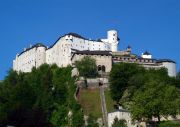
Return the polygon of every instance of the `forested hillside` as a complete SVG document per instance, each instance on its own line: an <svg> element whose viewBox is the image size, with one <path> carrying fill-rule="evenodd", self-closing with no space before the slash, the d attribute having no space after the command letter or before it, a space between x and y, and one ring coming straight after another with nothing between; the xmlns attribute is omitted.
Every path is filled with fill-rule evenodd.
<svg viewBox="0 0 180 127"><path fill-rule="evenodd" d="M71 77L72 67L60 68L55 65L49 65L45 64L37 68L33 68L31 73L18 73L12 70L9 71L4 81L0 82L0 127L5 127L9 125L17 127L82 127L86 125L83 118L85 114L90 116L87 121L88 123L87 127L97 127L97 118L101 117L101 112L98 106L94 108L90 105L101 105L90 103L93 102L100 103L98 89L93 91L97 91L97 95L92 93L94 95L89 94L87 88L83 91L79 100L85 112L83 110L77 100L75 100L76 85L75 82L78 78ZM115 110L113 107L122 106L131 112L133 120L141 122L142 121L148 122L152 120L152 117L157 117L160 122L160 117L176 116L176 115L180 114L180 76L174 77L169 77L165 68L154 70L156 69L146 69L136 64L122 63L114 65L109 75L110 87L105 92L108 110ZM81 76L88 77L97 77L95 61L88 65L86 61L91 61L91 59L87 58L76 64ZM114 124L121 124L121 121ZM162 123L162 126L166 125L166 123ZM178 125L180 123L172 123ZM86 102L91 99L91 102ZM112 96L106 96L110 94Z"/></svg>
<svg viewBox="0 0 180 127"><path fill-rule="evenodd" d="M71 77L71 72L72 68L70 67L63 68L59 68L55 65L50 66L45 64L36 69L34 67L31 73L19 73L18 75L16 71L10 70L7 76L0 86L0 126L4 127L8 125L12 125L18 127L61 127L66 126L71 127L80 127L84 124L83 117L83 112L80 105L76 101L74 97L75 91L76 90L75 79Z"/></svg>
<svg viewBox="0 0 180 127"><path fill-rule="evenodd" d="M136 120L140 122L143 121L147 122L152 120L153 117L156 117L160 122L160 118L163 117L167 118L168 116L172 116L174 117L179 114L180 114L180 80L179 76L175 77L169 77L165 68L157 69L146 69L136 64L124 63L120 63L115 65L114 65L111 71L110 76L110 88L111 96L114 101L116 101L117 105L120 105L127 109L131 111L132 117L135 121Z"/></svg>

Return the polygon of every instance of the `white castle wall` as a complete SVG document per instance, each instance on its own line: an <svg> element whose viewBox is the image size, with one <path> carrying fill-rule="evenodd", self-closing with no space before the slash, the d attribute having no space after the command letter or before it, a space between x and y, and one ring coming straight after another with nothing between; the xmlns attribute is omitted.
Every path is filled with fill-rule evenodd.
<svg viewBox="0 0 180 127"><path fill-rule="evenodd" d="M163 67L167 68L168 74L169 76L174 77L176 76L176 64L172 62L162 62L162 67Z"/></svg>
<svg viewBox="0 0 180 127"><path fill-rule="evenodd" d="M79 51L84 50L88 50L92 51L96 50L105 51L111 51L110 44L103 42L101 42L90 40L81 39L81 38L72 37L72 48L74 49L81 50Z"/></svg>
<svg viewBox="0 0 180 127"><path fill-rule="evenodd" d="M38 47L36 50L36 67L38 67L45 63L46 61L46 48L44 47Z"/></svg>
<svg viewBox="0 0 180 127"><path fill-rule="evenodd" d="M143 55L140 57L147 59L152 59L152 55Z"/></svg>
<svg viewBox="0 0 180 127"><path fill-rule="evenodd" d="M47 50L45 46L41 44L37 44L27 49L19 55L16 56L15 60L13 60L13 69L17 71L28 72L30 72L33 67L38 67L43 64L45 63L50 64L56 64L60 67L65 67L72 64L71 57L72 52L71 49L74 49L82 51L82 50L97 51L112 51L113 53L117 52L118 43L118 35L117 31L113 30L111 30L107 32L107 39L101 39L101 41L89 40L71 33L64 36L59 39L52 47L48 49ZM176 64L173 62L164 61L159 64L154 63L150 65L145 62L145 66L143 63L143 66L151 68L156 68L163 67L167 68L169 76L173 76L172 77L176 76ZM147 56L144 57L150 59L151 59L151 55ZM126 59L125 62L127 62Z"/></svg>
<svg viewBox="0 0 180 127"><path fill-rule="evenodd" d="M64 36L63 38L62 38L56 42L56 44L52 47L48 49L47 48L46 55L46 63L49 64L56 64L60 67L64 67L70 64L71 64L70 57L71 59L71 44L68 39L67 41Z"/></svg>
<svg viewBox="0 0 180 127"><path fill-rule="evenodd" d="M49 64L56 64L60 67L64 67L68 65L71 65L72 63L70 59L71 59L71 49L74 49L82 51L82 50L97 51L95 50L104 51L110 51L111 49L111 44L106 42L102 42L90 40L84 39L83 38L75 37L72 35L67 35L63 37L62 37L50 48L46 50L46 63Z"/></svg>
<svg viewBox="0 0 180 127"><path fill-rule="evenodd" d="M122 110L119 110L114 112L108 113L108 127L112 127L112 125L114 121L115 118L119 118L117 119L119 120L123 119L126 120L127 126L130 127L135 127L138 125L136 124L132 124L132 121L130 112Z"/></svg>
<svg viewBox="0 0 180 127"><path fill-rule="evenodd" d="M15 60L13 62L13 69L17 71L26 72L30 72L33 67L38 67L43 64L45 63L45 54L46 48L42 46L43 47L38 46L38 47L31 48L30 50L28 49L21 54L16 56Z"/></svg>

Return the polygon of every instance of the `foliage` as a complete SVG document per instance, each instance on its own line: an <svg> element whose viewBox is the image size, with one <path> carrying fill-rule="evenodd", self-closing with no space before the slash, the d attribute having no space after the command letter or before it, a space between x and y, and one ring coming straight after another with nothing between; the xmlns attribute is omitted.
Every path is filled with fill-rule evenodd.
<svg viewBox="0 0 180 127"><path fill-rule="evenodd" d="M132 99L133 103L132 103L130 108L132 113L133 118L140 120L144 119L145 120L151 120L151 119L153 116L158 118L160 121L160 116L176 115L179 109L180 100L179 97L179 92L175 87L165 83L161 81L158 81L158 79L152 78L154 79L148 82L142 87L136 91Z"/></svg>
<svg viewBox="0 0 180 127"><path fill-rule="evenodd" d="M52 126L54 127L67 126L71 126L75 127L77 126L81 127L84 123L83 118L83 113L81 108L79 104L75 101L74 94L76 89L75 82L74 84L75 79L71 77L71 72L72 68L70 67L63 68L59 68L55 65L50 66L45 64L37 68L33 68L31 73L18 73L12 70L10 70L7 76L0 87L0 126L4 126L11 125L21 127L48 127ZM68 120L68 112L72 110L73 118Z"/></svg>
<svg viewBox="0 0 180 127"><path fill-rule="evenodd" d="M172 79L178 88L180 88L180 70L177 74L176 79L172 78Z"/></svg>
<svg viewBox="0 0 180 127"><path fill-rule="evenodd" d="M177 74L177 79L180 79L180 70Z"/></svg>
<svg viewBox="0 0 180 127"><path fill-rule="evenodd" d="M167 121L165 122L160 122L158 126L159 127L180 127L180 122L178 121Z"/></svg>
<svg viewBox="0 0 180 127"><path fill-rule="evenodd" d="M146 70L143 68L135 64L124 63L120 63L113 66L113 67L110 74L110 88L112 99L127 109L131 111L133 119L136 120L142 121L143 120L151 120L153 116L154 117L157 117L160 121L160 116L164 116L165 117L170 115L174 116L179 113L180 107L180 98L179 79L174 77L169 77L166 69L165 68L157 69L150 69Z"/></svg>
<svg viewBox="0 0 180 127"><path fill-rule="evenodd" d="M127 125L126 120L122 119L118 120L118 118L115 118L113 123L112 126L113 127L127 127Z"/></svg>
<svg viewBox="0 0 180 127"><path fill-rule="evenodd" d="M98 123L96 122L96 118L94 117L90 114L87 121L88 123L87 127L99 127Z"/></svg>
<svg viewBox="0 0 180 127"><path fill-rule="evenodd" d="M77 110L79 111L74 112L72 118L72 123L73 127L82 127L84 124L83 118L83 114L82 110Z"/></svg>
<svg viewBox="0 0 180 127"><path fill-rule="evenodd" d="M67 116L68 110L66 107L62 106L58 106L52 113L52 116L50 120L54 126L58 126L56 127L62 126L66 126L68 122Z"/></svg>
<svg viewBox="0 0 180 127"><path fill-rule="evenodd" d="M144 68L141 67L136 64L122 63L118 63L120 64L115 64L112 69L110 73L110 85L111 95L112 99L116 101L116 102L120 102L119 101L121 98L125 89L128 87L128 82L132 76L137 74L139 71L139 73L144 72Z"/></svg>
<svg viewBox="0 0 180 127"><path fill-rule="evenodd" d="M86 78L89 77L95 77L97 74L97 70L96 63L95 59L94 59L90 57L87 56L85 57L79 61L77 61L75 62L75 66L76 66L79 72L80 76L82 76Z"/></svg>

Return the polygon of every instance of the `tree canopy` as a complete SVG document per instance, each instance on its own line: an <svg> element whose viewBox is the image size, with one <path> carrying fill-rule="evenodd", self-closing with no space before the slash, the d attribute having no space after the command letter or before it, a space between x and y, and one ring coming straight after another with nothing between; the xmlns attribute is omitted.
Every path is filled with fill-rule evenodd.
<svg viewBox="0 0 180 127"><path fill-rule="evenodd" d="M0 86L0 126L5 126L10 125L20 127L60 127L64 126L75 127L80 127L84 125L83 114L81 107L75 99L74 94L76 90L75 79L71 77L71 72L72 68L70 67L63 68L59 68L55 65L50 66L50 65L45 64L37 68L33 68L31 73L21 73L23 72L18 73L12 70L10 70L7 76ZM68 115L70 111L72 115Z"/></svg>
<svg viewBox="0 0 180 127"><path fill-rule="evenodd" d="M131 77L139 73L143 73L145 71L144 68L141 67L136 64L122 63L118 64L115 64L112 68L112 69L110 73L110 85L111 83L110 87L112 99L116 101L116 102L120 102L119 101L121 98L123 94L123 93L129 85L128 82L129 82Z"/></svg>
<svg viewBox="0 0 180 127"><path fill-rule="evenodd" d="M85 78L90 77L95 77L97 74L96 60L88 56L87 56L83 58L79 61L77 61L76 60L75 65L77 68L79 72L79 75L85 77Z"/></svg>
<svg viewBox="0 0 180 127"><path fill-rule="evenodd" d="M136 120L142 121L143 120L147 121L152 119L152 117L156 117L160 120L161 115L162 116L166 117L171 115L172 116L179 114L180 108L180 98L179 79L174 77L169 77L166 69L165 68L155 69L145 69L139 65L127 63L121 63L114 65L111 71L110 76L110 88L112 99L113 99L118 103L127 109L131 111L133 119Z"/></svg>

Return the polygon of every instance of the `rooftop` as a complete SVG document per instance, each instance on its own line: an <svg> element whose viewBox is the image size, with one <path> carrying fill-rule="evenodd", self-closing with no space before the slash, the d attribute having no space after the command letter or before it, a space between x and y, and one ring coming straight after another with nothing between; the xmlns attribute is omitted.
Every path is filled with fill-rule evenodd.
<svg viewBox="0 0 180 127"><path fill-rule="evenodd" d="M108 57L108 55L112 56L111 51L102 51L96 50L98 51L92 51L86 50L80 51L75 49L71 49L73 50L73 54L71 58L71 60L72 60L75 54L79 54L90 55L107 55Z"/></svg>
<svg viewBox="0 0 180 127"><path fill-rule="evenodd" d="M36 43L36 44L28 48L27 48L18 55L18 57L24 53L25 52L30 50L34 48L40 47L44 47L47 48L44 44L40 43Z"/></svg>
<svg viewBox="0 0 180 127"><path fill-rule="evenodd" d="M145 55L152 55L147 51L146 51L142 54Z"/></svg>
<svg viewBox="0 0 180 127"><path fill-rule="evenodd" d="M158 58L157 63L165 62L176 63L176 62L170 59L159 59Z"/></svg>

